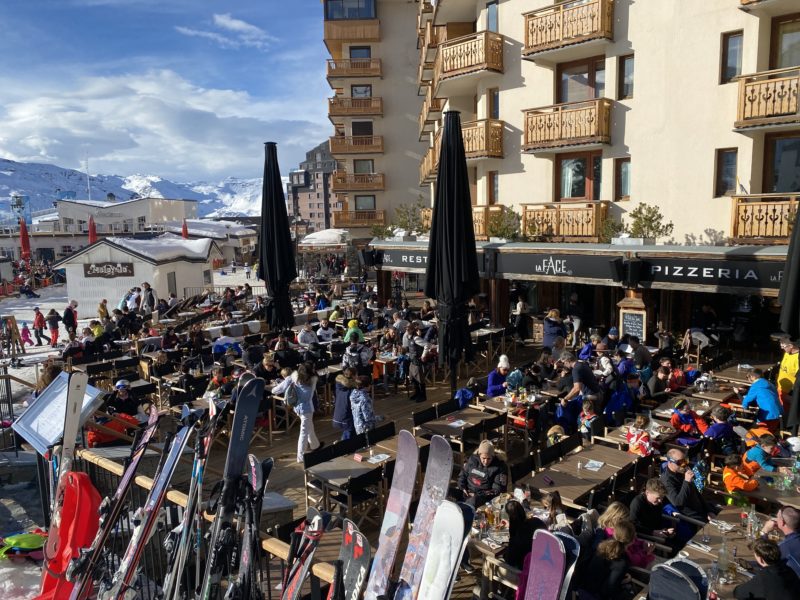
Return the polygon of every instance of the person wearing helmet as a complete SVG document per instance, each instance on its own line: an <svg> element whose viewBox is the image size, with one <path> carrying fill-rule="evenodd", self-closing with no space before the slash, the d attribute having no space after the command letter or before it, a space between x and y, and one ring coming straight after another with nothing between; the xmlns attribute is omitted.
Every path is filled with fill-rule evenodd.
<svg viewBox="0 0 800 600"><path fill-rule="evenodd" d="M131 396L130 381L123 379L119 379L115 384L115 389L106 400L106 404L109 411L113 413L124 413L135 417L139 411L139 402Z"/></svg>

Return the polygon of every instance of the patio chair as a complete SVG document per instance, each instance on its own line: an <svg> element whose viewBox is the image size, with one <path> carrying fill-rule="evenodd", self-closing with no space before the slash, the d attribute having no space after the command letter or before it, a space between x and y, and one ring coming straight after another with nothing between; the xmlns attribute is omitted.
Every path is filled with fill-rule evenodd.
<svg viewBox="0 0 800 600"><path fill-rule="evenodd" d="M306 506L306 511L311 505L324 510L327 505L325 484L321 480L315 479L309 475L308 469L322 463L335 458L335 448L336 444L331 444L314 451L306 452L303 456L304 482Z"/></svg>
<svg viewBox="0 0 800 600"><path fill-rule="evenodd" d="M383 496L382 492L383 472L382 468L376 468L370 472L348 479L345 485L340 487L332 484L325 484L325 493L328 504L332 510L338 508L338 512L341 517L351 519L359 528L365 520L380 528L380 522L383 512Z"/></svg>

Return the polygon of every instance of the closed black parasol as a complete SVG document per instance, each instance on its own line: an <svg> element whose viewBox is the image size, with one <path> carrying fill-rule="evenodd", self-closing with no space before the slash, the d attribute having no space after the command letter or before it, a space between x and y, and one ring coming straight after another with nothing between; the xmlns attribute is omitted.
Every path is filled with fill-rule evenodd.
<svg viewBox="0 0 800 600"><path fill-rule="evenodd" d="M437 314L440 321L439 334L439 360L442 365L446 359L450 367L450 380L452 394L456 391L458 365L464 351L468 360L472 359L472 347L468 324L468 300L479 292L479 279L468 175L459 112L449 110L445 113L431 228L425 294L437 301Z"/></svg>
<svg viewBox="0 0 800 600"><path fill-rule="evenodd" d="M782 277L779 295L779 302L781 306L780 319L781 330L788 335L790 340L797 341L800 337L800 229L797 216L796 215ZM800 376L795 383L789 408L788 413L784 415L784 427L796 431L800 423Z"/></svg>
<svg viewBox="0 0 800 600"><path fill-rule="evenodd" d="M268 297L266 304L266 317L272 329L284 329L294 325L294 317L289 294L289 286L297 276L293 243L291 237L282 182L278 163L276 143L268 141L265 145L265 161L262 192L261 224L258 242L258 264L257 277L265 281Z"/></svg>

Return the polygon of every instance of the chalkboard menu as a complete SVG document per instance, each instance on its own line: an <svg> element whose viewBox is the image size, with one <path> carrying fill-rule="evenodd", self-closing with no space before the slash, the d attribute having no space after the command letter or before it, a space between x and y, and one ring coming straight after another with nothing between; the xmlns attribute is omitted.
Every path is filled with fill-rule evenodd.
<svg viewBox="0 0 800 600"><path fill-rule="evenodd" d="M620 335L636 336L644 345L646 338L646 311L620 309L620 318L621 328Z"/></svg>

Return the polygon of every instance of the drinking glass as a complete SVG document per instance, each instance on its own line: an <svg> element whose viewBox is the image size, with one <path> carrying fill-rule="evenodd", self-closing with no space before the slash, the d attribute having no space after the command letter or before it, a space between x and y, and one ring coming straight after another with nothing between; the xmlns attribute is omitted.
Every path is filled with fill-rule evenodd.
<svg viewBox="0 0 800 600"><path fill-rule="evenodd" d="M710 536L707 530L707 526L702 527L702 535L701 540L703 544L708 544L711 540Z"/></svg>

